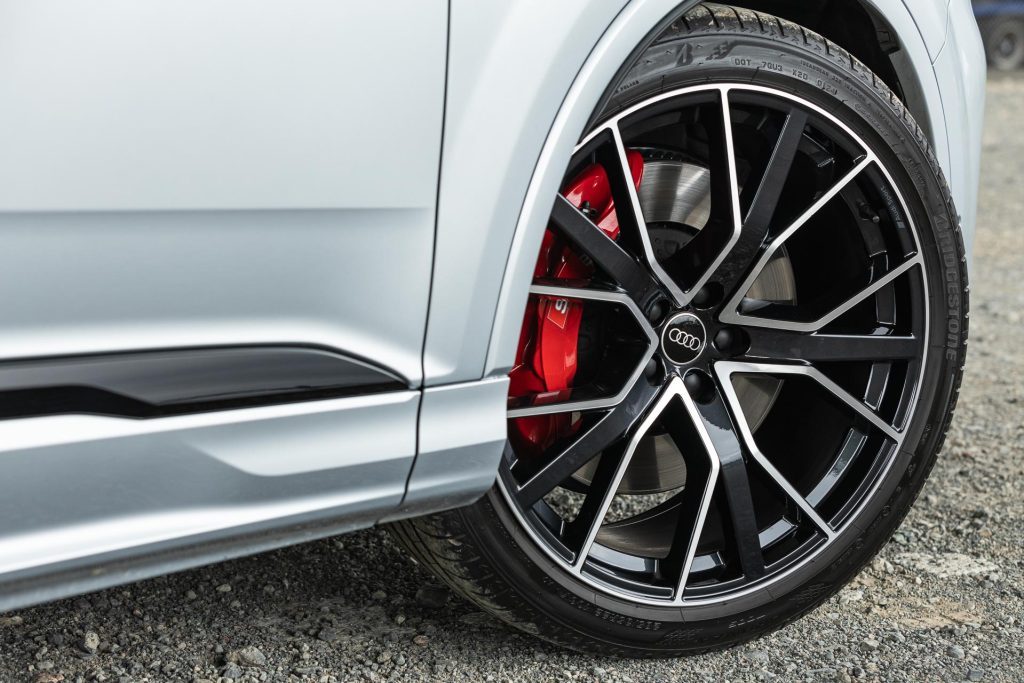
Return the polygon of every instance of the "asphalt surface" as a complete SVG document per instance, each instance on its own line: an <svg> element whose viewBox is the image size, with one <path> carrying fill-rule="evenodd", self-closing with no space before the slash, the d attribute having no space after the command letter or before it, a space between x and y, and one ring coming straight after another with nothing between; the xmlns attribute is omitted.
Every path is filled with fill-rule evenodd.
<svg viewBox="0 0 1024 683"><path fill-rule="evenodd" d="M384 531L377 529L118 588L0 616L0 681L262 681L460 680L473 681L911 681L1024 681L1024 475L1024 324L1024 133L1019 124L1024 105L1024 76L990 81L980 214L973 269L970 356L958 412L947 445L916 508L881 556L852 585L804 619L768 637L722 653L679 660L639 661L586 657L561 650L514 631L436 585L431 576L404 556Z"/></svg>

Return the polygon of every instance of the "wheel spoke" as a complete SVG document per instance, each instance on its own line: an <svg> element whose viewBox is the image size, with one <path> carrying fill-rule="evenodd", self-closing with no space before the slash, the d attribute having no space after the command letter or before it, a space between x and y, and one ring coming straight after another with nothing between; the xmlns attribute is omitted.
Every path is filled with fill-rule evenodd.
<svg viewBox="0 0 1024 683"><path fill-rule="evenodd" d="M763 176L743 222L743 229L764 236L767 232L783 190L787 181L808 121L807 113L795 107L790 109Z"/></svg>
<svg viewBox="0 0 1024 683"><path fill-rule="evenodd" d="M595 158L604 168L607 174L617 219L620 229L620 240L637 252L641 251L656 278L662 279L656 262L651 257L653 253L636 186L633 181L625 145L617 125L611 124L607 131L607 142L596 149Z"/></svg>
<svg viewBox="0 0 1024 683"><path fill-rule="evenodd" d="M649 294L657 288L656 284L643 266L638 262L562 195L558 195L551 215L552 221L559 233L568 239L574 246L585 254L639 305L643 305Z"/></svg>
<svg viewBox="0 0 1024 683"><path fill-rule="evenodd" d="M610 144L601 145L596 151L597 161L603 165L608 176L616 213L622 234L628 239L632 238L643 252L644 256L651 271L677 305L684 304L683 294L673 279L656 259L640 203L639 196L630 171L626 148L617 124L611 124L608 129L611 135Z"/></svg>
<svg viewBox="0 0 1024 683"><path fill-rule="evenodd" d="M604 471L596 474L603 477L599 487L592 486L593 492L589 493L574 524L573 535L582 538L574 565L577 572L581 570L619 486L639 443L668 405L680 392L685 390L679 379L675 378L667 384L657 401L631 435L621 454L615 453L614 463L605 463L603 457L598 469L605 467Z"/></svg>
<svg viewBox="0 0 1024 683"><path fill-rule="evenodd" d="M756 263L739 286L733 290L732 297L723 307L720 317L723 322L755 325L760 322L773 323L769 326L787 329L799 329L803 331L815 331L829 321L814 326L818 321L810 323L788 323L784 325L777 321L740 314L739 311L743 298L774 255L794 233L802 227L865 169L875 160L869 153L857 163L848 173L826 192L777 237L772 240L762 252ZM837 317L873 292L873 290L856 301L848 302L850 305L834 315Z"/></svg>
<svg viewBox="0 0 1024 683"><path fill-rule="evenodd" d="M740 280L755 261L764 244L781 195L795 159L809 116L802 110L794 107L790 109L779 137L769 159L764 173L754 195L749 209L743 221L739 238L724 259L715 274L716 281L720 283L727 294L731 294Z"/></svg>
<svg viewBox="0 0 1024 683"><path fill-rule="evenodd" d="M808 332L818 330L830 323L863 301L894 281L912 268L920 264L921 260L918 256L914 256L901 264L845 300L842 304L834 308L828 313L814 321L803 324L790 325L789 329Z"/></svg>
<svg viewBox="0 0 1024 683"><path fill-rule="evenodd" d="M728 98L728 88L723 88L720 92L720 116L717 120L713 118L708 121L712 214L717 213L722 223L732 228L734 233L738 233L741 223L741 219L736 158L734 147L731 113ZM704 279L714 271L717 264L712 264L704 275ZM700 284L695 284L694 289L699 288Z"/></svg>
<svg viewBox="0 0 1024 683"><path fill-rule="evenodd" d="M680 251L673 255L667 264L667 270L675 277L670 277L672 290L681 305L688 305L699 290L720 267L728 254L734 249L742 231L739 195L731 116L728 100L728 88L721 88L720 93L721 116L706 121L710 148L711 213L707 224ZM649 257L654 262L653 251Z"/></svg>
<svg viewBox="0 0 1024 683"><path fill-rule="evenodd" d="M922 262L920 257L915 255L846 299L827 313L812 321L802 322L774 319L743 315L738 317L744 324L755 327L766 327L807 333L817 331L835 320ZM727 318L723 315L723 321Z"/></svg>
<svg viewBox="0 0 1024 683"><path fill-rule="evenodd" d="M579 571L589 554L611 501L614 497L625 470L628 466L628 454L622 441L604 452L593 474L583 502L574 520L567 525L562 539L566 546L575 552L574 567Z"/></svg>
<svg viewBox="0 0 1024 683"><path fill-rule="evenodd" d="M617 393L613 395L586 399L545 403L513 408L508 411L508 418L514 418L563 412L594 410L616 406L624 400L631 389L637 382L658 343L657 335L639 309L637 305L628 295L617 292L586 288L571 287L553 284L535 284L530 287L530 294L563 299L576 299L618 304L628 309L647 338L648 348L641 356L636 367Z"/></svg>
<svg viewBox="0 0 1024 683"><path fill-rule="evenodd" d="M685 588L717 483L720 469L719 460L714 451L714 445L704 425L693 399L682 385L676 385L675 390L683 409L663 420L663 424L680 453L684 454L686 466L686 483L682 491L677 495L676 526L668 554L661 564L663 574L679 576L675 593L679 600Z"/></svg>
<svg viewBox="0 0 1024 683"><path fill-rule="evenodd" d="M826 522L802 495L790 483L758 448L744 414L731 380L732 371L729 364L720 363L715 367L721 389L738 426L744 445L752 457L759 465L801 510L828 539L834 538L836 533L830 524Z"/></svg>
<svg viewBox="0 0 1024 683"><path fill-rule="evenodd" d="M720 465L719 479L728 511L728 523L739 562L745 576L749 579L755 579L765 575L765 564L759 538L759 533L744 455L744 448L729 410L720 393L716 390L710 398L694 404L703 428L709 439L710 445ZM684 574L682 582L688 578Z"/></svg>
<svg viewBox="0 0 1024 683"><path fill-rule="evenodd" d="M521 485L516 494L521 504L528 507L547 494L587 463L597 454L602 452L624 435L646 410L657 393L658 389L642 379L636 382L623 401L610 410L594 424L553 457L540 470Z"/></svg>
<svg viewBox="0 0 1024 683"><path fill-rule="evenodd" d="M752 360L763 359L811 363L826 361L870 361L903 360L915 357L920 354L920 341L913 336L895 335L857 335L804 333L762 328L751 328L748 332L750 339L750 346L744 356Z"/></svg>
<svg viewBox="0 0 1024 683"><path fill-rule="evenodd" d="M847 405L891 439L897 442L901 441L901 433L862 401L852 395L813 366L771 363L731 362L720 362L715 364L715 370L729 392L733 391L731 383L725 381L734 374L763 374L779 376L794 375L807 377L815 381L842 402Z"/></svg>
<svg viewBox="0 0 1024 683"><path fill-rule="evenodd" d="M608 178L618 224L628 240L647 237L646 225L628 161L626 149L617 125L611 124L608 129L606 142L595 149L596 160L604 168Z"/></svg>

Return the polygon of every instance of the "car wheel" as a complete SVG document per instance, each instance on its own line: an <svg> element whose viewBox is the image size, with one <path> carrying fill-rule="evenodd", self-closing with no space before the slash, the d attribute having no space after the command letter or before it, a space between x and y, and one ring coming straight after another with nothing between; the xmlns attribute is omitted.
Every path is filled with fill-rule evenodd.
<svg viewBox="0 0 1024 683"><path fill-rule="evenodd" d="M841 48L790 22L728 6L702 5L680 16L626 69L572 157L538 257L509 397L509 440L495 487L471 507L398 524L394 533L416 557L469 599L523 630L572 648L603 654L669 656L725 647L777 628L815 607L842 587L885 543L914 501L943 442L956 400L968 334L966 266L957 213L920 128L882 82Z"/></svg>
<svg viewBox="0 0 1024 683"><path fill-rule="evenodd" d="M1001 71L1010 71L1018 69L1024 66L1024 19L998 17L987 22L983 34L985 49L988 60L992 67Z"/></svg>

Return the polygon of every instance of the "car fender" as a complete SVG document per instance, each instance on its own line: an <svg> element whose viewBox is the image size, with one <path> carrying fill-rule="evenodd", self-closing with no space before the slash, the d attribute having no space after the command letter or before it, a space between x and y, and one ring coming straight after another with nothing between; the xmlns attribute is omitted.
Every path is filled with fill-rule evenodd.
<svg viewBox="0 0 1024 683"><path fill-rule="evenodd" d="M513 361L535 257L554 197L574 146L608 86L635 48L665 21L696 1L680 3L676 0L569 0L557 3L476 3L471 0L452 0L445 122L433 281L424 354L424 373L426 387L507 374ZM871 0L899 36L912 74L919 82L928 129L936 131L934 144L939 161L948 174L951 164L941 97L928 45L907 5L923 11L941 0ZM932 26L932 42L945 40Z"/></svg>

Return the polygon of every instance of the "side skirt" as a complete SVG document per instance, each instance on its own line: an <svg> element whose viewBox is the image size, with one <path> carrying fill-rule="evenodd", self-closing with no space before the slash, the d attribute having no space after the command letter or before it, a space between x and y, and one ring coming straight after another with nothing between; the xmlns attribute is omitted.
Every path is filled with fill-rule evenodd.
<svg viewBox="0 0 1024 683"><path fill-rule="evenodd" d="M0 421L0 612L363 528L377 523L470 503L491 487L505 439L506 377L416 391L408 390L144 419L97 415L63 414Z"/></svg>

